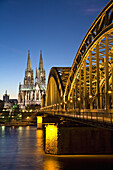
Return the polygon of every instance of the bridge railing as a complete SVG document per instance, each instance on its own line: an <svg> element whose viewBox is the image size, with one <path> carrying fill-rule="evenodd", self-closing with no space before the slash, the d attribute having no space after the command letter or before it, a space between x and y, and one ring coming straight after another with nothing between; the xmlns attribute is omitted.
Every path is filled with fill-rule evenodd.
<svg viewBox="0 0 113 170"><path fill-rule="evenodd" d="M105 113L105 110L94 110L92 113L91 111L87 109L88 110L84 110L80 111L79 109L72 110L71 108L71 110L67 110L67 111L63 109L59 109L57 110L53 108L52 110L51 107L47 107L44 109L45 108L41 109L46 113L50 113L49 114L62 116L71 118L79 120L88 121L92 122L99 123L103 126L106 124L108 124L112 126L113 126L113 110L112 110L109 112L106 111Z"/></svg>
<svg viewBox="0 0 113 170"><path fill-rule="evenodd" d="M69 111L68 110L67 114L73 117L80 119L88 120L104 123L108 123L113 124L113 112L97 112L99 111L94 112L86 111L88 112L82 111L83 112L75 111L71 111L73 110Z"/></svg>

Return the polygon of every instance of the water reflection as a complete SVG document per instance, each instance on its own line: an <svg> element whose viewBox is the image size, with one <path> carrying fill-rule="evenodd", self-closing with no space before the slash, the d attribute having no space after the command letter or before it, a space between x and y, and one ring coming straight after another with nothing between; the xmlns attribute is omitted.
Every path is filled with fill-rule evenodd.
<svg viewBox="0 0 113 170"><path fill-rule="evenodd" d="M43 130L39 129L41 130L37 130L36 133L36 137L37 141L36 145L37 153L38 155L39 153L44 154L43 143Z"/></svg>
<svg viewBox="0 0 113 170"><path fill-rule="evenodd" d="M82 170L86 168L91 170L102 169L112 169L113 161L113 155L108 156L106 155L102 156L92 155L93 156L88 155L82 156L84 155L68 156L59 155L57 156L55 155L45 154L43 148L43 131L41 130L37 130L37 127L33 127L27 126L29 127L0 127L0 170L69 170L71 169ZM4 133L4 135L1 134Z"/></svg>
<svg viewBox="0 0 113 170"><path fill-rule="evenodd" d="M3 136L5 132L5 126L1 126L2 134Z"/></svg>
<svg viewBox="0 0 113 170"><path fill-rule="evenodd" d="M62 169L62 167L60 163L60 162L56 156L56 158L52 156L46 155L46 158L44 164L44 170L58 170Z"/></svg>

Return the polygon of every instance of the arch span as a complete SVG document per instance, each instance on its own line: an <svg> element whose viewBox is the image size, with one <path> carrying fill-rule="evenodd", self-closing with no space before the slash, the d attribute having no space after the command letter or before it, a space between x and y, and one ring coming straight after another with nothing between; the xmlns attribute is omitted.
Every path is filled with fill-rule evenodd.
<svg viewBox="0 0 113 170"><path fill-rule="evenodd" d="M109 91L113 91L111 80L112 80L112 58L113 36L113 1L110 1L100 13L91 26L85 36L78 50L71 68L70 75L69 75L65 89L65 93L64 93L66 101L71 101L72 98L73 100L75 108L79 108L78 107L82 109L86 108L95 109L93 108L100 109L100 108L107 109L110 107L109 104Z"/></svg>
<svg viewBox="0 0 113 170"><path fill-rule="evenodd" d="M77 110L90 109L91 111L95 108L97 112L99 108L105 110L113 109L113 0L111 0L100 13L91 26L85 36L78 50L74 60L71 68L69 67L54 67L50 70L47 87L46 98L46 106L50 106L63 104L62 108L67 110ZM57 107L54 108L57 110Z"/></svg>
<svg viewBox="0 0 113 170"><path fill-rule="evenodd" d="M69 67L52 67L49 74L47 86L46 97L46 106L52 105L56 105L62 103L63 99L63 98L65 87L69 73L69 72L71 68Z"/></svg>

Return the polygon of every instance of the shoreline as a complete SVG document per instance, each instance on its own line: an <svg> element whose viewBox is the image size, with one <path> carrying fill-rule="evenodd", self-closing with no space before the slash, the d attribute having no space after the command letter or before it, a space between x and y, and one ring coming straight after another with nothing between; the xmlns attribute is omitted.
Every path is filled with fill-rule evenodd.
<svg viewBox="0 0 113 170"><path fill-rule="evenodd" d="M3 122L5 123L0 123L0 126L36 126L36 123L26 122Z"/></svg>

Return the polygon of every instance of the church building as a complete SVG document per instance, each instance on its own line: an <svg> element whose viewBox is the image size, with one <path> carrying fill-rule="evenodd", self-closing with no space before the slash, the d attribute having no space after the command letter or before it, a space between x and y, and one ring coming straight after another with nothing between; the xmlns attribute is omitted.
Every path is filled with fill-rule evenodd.
<svg viewBox="0 0 113 170"><path fill-rule="evenodd" d="M39 66L38 70L36 66L36 70L35 81L34 83L33 72L31 65L30 52L28 49L28 56L27 65L27 69L25 71L24 84L21 84L20 82L19 86L18 103L20 108L24 108L28 105L34 104L35 106L35 104L40 105L41 103L43 94L45 94L46 88L46 82L45 71L43 66L42 51L40 51L40 57Z"/></svg>

